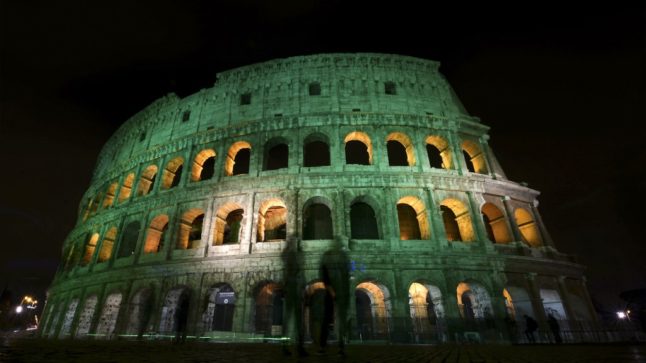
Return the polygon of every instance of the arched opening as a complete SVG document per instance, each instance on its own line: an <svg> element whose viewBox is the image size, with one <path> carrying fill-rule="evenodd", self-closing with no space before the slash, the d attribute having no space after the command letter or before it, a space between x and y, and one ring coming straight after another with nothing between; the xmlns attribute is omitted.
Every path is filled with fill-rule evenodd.
<svg viewBox="0 0 646 363"><path fill-rule="evenodd" d="M413 331L415 335L415 342L420 343L431 340L443 340L439 339L444 333L443 317L444 319L444 310L441 292L438 287L415 282L409 286L409 303L410 315L413 326Z"/></svg>
<svg viewBox="0 0 646 363"><path fill-rule="evenodd" d="M116 240L117 231L117 227L111 227L105 235L102 242L100 252L99 250L98 262L103 262L109 260L112 255L113 247Z"/></svg>
<svg viewBox="0 0 646 363"><path fill-rule="evenodd" d="M255 315L254 320L255 332L267 336L276 336L282 334L284 297L284 293L281 287L277 284L273 282L267 282L259 287L255 300Z"/></svg>
<svg viewBox="0 0 646 363"><path fill-rule="evenodd" d="M151 288L141 288L131 299L128 311L128 323L126 329L127 334L136 335L140 337L145 331L151 316L153 307L152 290Z"/></svg>
<svg viewBox="0 0 646 363"><path fill-rule="evenodd" d="M144 248L144 254L152 253L156 253L161 251L166 241L166 233L168 229L169 217L166 215L157 215L151 222L147 232Z"/></svg>
<svg viewBox="0 0 646 363"><path fill-rule="evenodd" d="M277 198L273 198L265 201L260 205L257 230L257 242L263 242L282 241L286 239L287 215L287 208L283 201Z"/></svg>
<svg viewBox="0 0 646 363"><path fill-rule="evenodd" d="M198 208L194 208L185 212L182 216L180 223L178 235L178 241L176 247L178 249L192 249L201 247L202 230L204 215L204 211Z"/></svg>
<svg viewBox="0 0 646 363"><path fill-rule="evenodd" d="M231 176L245 174L249 174L251 145L245 141L238 141L233 144L229 149L225 163L225 172L227 176Z"/></svg>
<svg viewBox="0 0 646 363"><path fill-rule="evenodd" d="M102 311L99 322L96 329L96 337L99 339L110 339L114 338L115 329L119 312L122 299L122 295L119 293L112 293L106 299Z"/></svg>
<svg viewBox="0 0 646 363"><path fill-rule="evenodd" d="M210 331L233 331L233 321L236 299L236 295L232 287L227 284L219 284L209 290L206 310L203 315L205 330Z"/></svg>
<svg viewBox="0 0 646 363"><path fill-rule="evenodd" d="M390 318L390 303L388 290L384 287L373 282L364 282L357 285L355 293L357 328L362 339L368 340L379 339L383 339L388 337L389 329L388 319Z"/></svg>
<svg viewBox="0 0 646 363"><path fill-rule="evenodd" d="M547 316L552 315L555 319L560 320L564 320L568 319L565 309L562 303L561 297L557 290L551 289L541 289L539 291L546 317Z"/></svg>
<svg viewBox="0 0 646 363"><path fill-rule="evenodd" d="M539 230L530 213L526 210L522 208L517 208L514 213L517 225L525 242L532 247L538 247L542 245L542 243Z"/></svg>
<svg viewBox="0 0 646 363"><path fill-rule="evenodd" d="M137 221L132 221L124 228L120 246L118 251L117 258L121 258L128 257L134 255L138 240L141 224Z"/></svg>
<svg viewBox="0 0 646 363"><path fill-rule="evenodd" d="M82 259L80 265L84 266L88 265L91 261L95 251L96 247L96 245L99 239L99 234L97 233L93 233L95 234L90 235L86 243L85 247L85 251Z"/></svg>
<svg viewBox="0 0 646 363"><path fill-rule="evenodd" d="M377 222L375 213L372 207L368 204L364 202L356 202L351 205L350 215L351 233L351 239L379 239L379 235Z"/></svg>
<svg viewBox="0 0 646 363"><path fill-rule="evenodd" d="M118 182L112 182L114 183L110 184L106 191L106 194L103 203L103 208L107 208L112 206L116 195L116 192L118 188Z"/></svg>
<svg viewBox="0 0 646 363"><path fill-rule="evenodd" d="M485 203L482 208L482 216L487 234L488 237L492 242L502 244L508 243L511 241L511 237L505 217L501 210L491 203Z"/></svg>
<svg viewBox="0 0 646 363"><path fill-rule="evenodd" d="M98 300L96 294L86 298L77 325L75 335L74 333L75 338L82 338L86 337L90 330L96 308Z"/></svg>
<svg viewBox="0 0 646 363"><path fill-rule="evenodd" d="M235 244L240 242L240 235L243 217L244 217L244 210L236 203L229 202L219 208L216 214L214 235L213 244L215 245L230 244Z"/></svg>
<svg viewBox="0 0 646 363"><path fill-rule="evenodd" d="M403 145L397 141L392 140L387 142L387 149L389 165L392 166L408 166L406 159L406 151Z"/></svg>
<svg viewBox="0 0 646 363"><path fill-rule="evenodd" d="M425 240L430 239L430 228L424 204L420 198L412 196L407 196L399 199L397 207L400 235L400 240Z"/></svg>
<svg viewBox="0 0 646 363"><path fill-rule="evenodd" d="M450 208L446 206L442 206L440 207L442 215L445 231L448 241L463 241L460 233L459 227L456 221L456 217L454 212Z"/></svg>
<svg viewBox="0 0 646 363"><path fill-rule="evenodd" d="M68 305L67 311L66 311L62 325L59 335L59 338L68 338L71 332L71 328L79 301L78 299L73 299Z"/></svg>
<svg viewBox="0 0 646 363"><path fill-rule="evenodd" d="M386 139L387 143L387 149L389 164L391 166L411 166L415 165L415 155L413 150L413 146L409 138L404 134L399 132L395 132L388 135Z"/></svg>
<svg viewBox="0 0 646 363"><path fill-rule="evenodd" d="M330 166L330 155L327 135L326 136L320 133L310 134L305 140L303 148L303 166L307 167Z"/></svg>
<svg viewBox="0 0 646 363"><path fill-rule="evenodd" d="M92 215L96 213L100 205L102 198L102 193L100 192L99 191L93 200L90 205L90 214L92 214Z"/></svg>
<svg viewBox="0 0 646 363"><path fill-rule="evenodd" d="M463 155L466 163L467 169L471 172L482 174L487 174L488 172L484 154L478 144L469 140L465 140L462 144Z"/></svg>
<svg viewBox="0 0 646 363"><path fill-rule="evenodd" d="M289 154L289 149L287 143L287 141L281 138L276 138L268 141L265 146L265 153L264 157L263 170L275 170L289 167L288 166Z"/></svg>
<svg viewBox="0 0 646 363"><path fill-rule="evenodd" d="M303 240L308 240L333 239L333 224L330 209L325 204L319 203L312 203L310 204L306 203L303 214Z"/></svg>
<svg viewBox="0 0 646 363"><path fill-rule="evenodd" d="M311 339L316 345L320 345L323 329L333 330L334 322L334 304L332 295L326 288L323 282L319 281L307 284L306 291L304 313L305 336Z"/></svg>
<svg viewBox="0 0 646 363"><path fill-rule="evenodd" d="M163 172L162 179L162 189L168 189L176 187L180 183L183 167L184 159L181 157L176 157L167 163L166 167Z"/></svg>
<svg viewBox="0 0 646 363"><path fill-rule="evenodd" d="M191 181L199 181L208 180L212 178L214 174L215 160L216 152L212 149L206 149L199 152L195 157L192 168L191 175Z"/></svg>
<svg viewBox="0 0 646 363"><path fill-rule="evenodd" d="M190 291L185 287L180 287L170 290L166 296L162 306L159 329L160 333L167 334L171 334L177 332L185 332L188 319L190 300Z"/></svg>
<svg viewBox="0 0 646 363"><path fill-rule="evenodd" d="M345 138L345 148L346 164L371 165L372 163L372 146L371 141L367 134L359 131L355 131L348 134Z"/></svg>
<svg viewBox="0 0 646 363"><path fill-rule="evenodd" d="M430 164L431 167L435 168L452 169L452 157L451 152L449 148L449 143L443 138L439 136L435 135L431 135L426 138L426 146Z"/></svg>
<svg viewBox="0 0 646 363"><path fill-rule="evenodd" d="M130 198L134 181L135 177L135 173L129 173L124 180L119 195L119 203L121 203Z"/></svg>
<svg viewBox="0 0 646 363"><path fill-rule="evenodd" d="M490 296L486 289L480 284L476 282L461 282L457 288L457 300L460 313L465 320L483 319L492 317L493 312L491 302Z"/></svg>
<svg viewBox="0 0 646 363"><path fill-rule="evenodd" d="M510 319L524 322L523 315L534 316L532 304L527 291L523 288L512 286L507 286L503 291L507 313Z"/></svg>
<svg viewBox="0 0 646 363"><path fill-rule="evenodd" d="M138 187L137 195L140 196L146 195L151 192L154 186L156 176L158 167L154 165L149 165L144 171L141 176Z"/></svg>
<svg viewBox="0 0 646 363"><path fill-rule="evenodd" d="M447 240L452 241L475 241L475 234L469 211L465 204L458 200L454 199L446 199L440 203L440 207L442 214Z"/></svg>

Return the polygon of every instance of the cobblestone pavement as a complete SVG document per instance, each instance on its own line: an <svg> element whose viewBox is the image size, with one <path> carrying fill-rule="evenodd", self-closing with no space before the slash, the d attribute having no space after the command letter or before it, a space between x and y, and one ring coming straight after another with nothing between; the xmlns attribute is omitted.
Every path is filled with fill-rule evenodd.
<svg viewBox="0 0 646 363"><path fill-rule="evenodd" d="M175 345L163 342L85 341L3 340L0 346L0 362L89 362L93 363L108 362L224 362L230 363L281 362L340 362L375 363L379 362L394 363L425 362L555 362L646 362L646 345L574 345L552 346L454 345L430 346L370 345L348 345L346 357L338 357L336 348L330 347L326 355L317 355L313 346L306 347L310 353L309 357L284 356L279 344L225 344L197 342Z"/></svg>

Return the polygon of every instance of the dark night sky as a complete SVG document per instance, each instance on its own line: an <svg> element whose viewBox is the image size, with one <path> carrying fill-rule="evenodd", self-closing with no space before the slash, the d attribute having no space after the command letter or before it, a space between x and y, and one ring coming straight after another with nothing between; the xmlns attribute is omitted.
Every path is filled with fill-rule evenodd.
<svg viewBox="0 0 646 363"><path fill-rule="evenodd" d="M616 295L623 290L646 287L645 238L646 176L645 130L646 112L645 2L606 3L602 5L535 2L458 4L428 3L425 9L401 1L379 6L377 2L321 1L265 1L263 6L245 1L198 3L187 2L91 1L0 1L0 161L1 168L0 211L0 290L6 282L17 293L29 292L43 296L57 266L62 242L74 225L78 203L89 182L99 150L121 123L156 99L172 91L183 97L213 84L216 72L273 58L327 52L373 52L396 53L437 60L469 112L491 127L491 145L509 178L541 191L539 210L560 251L576 254L586 267L592 296L613 307L620 302Z"/></svg>

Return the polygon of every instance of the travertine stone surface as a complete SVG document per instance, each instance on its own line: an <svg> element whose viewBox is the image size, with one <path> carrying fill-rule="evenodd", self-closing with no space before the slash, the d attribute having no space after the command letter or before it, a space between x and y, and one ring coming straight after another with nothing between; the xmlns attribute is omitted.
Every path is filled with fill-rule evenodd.
<svg viewBox="0 0 646 363"><path fill-rule="evenodd" d="M419 336L432 331L432 341L454 340L464 330L460 324L439 324L440 320L522 319L524 313L535 317L544 329L546 313L570 320L595 320L583 278L583 267L556 249L538 213L537 191L507 179L489 145L489 128L467 112L433 61L397 55L367 54L325 54L273 60L220 73L214 86L181 99L173 94L162 97L126 121L108 141L99 156L93 179L80 205L78 223L62 246L63 261L49 292L41 334L48 337L133 336L144 333L173 334L185 319L187 333L200 336L215 330L268 335L280 334L282 322L282 296L285 266L284 254L292 244L302 260L302 278L308 290L301 293L306 313L315 308L315 292L321 287L320 265L326 250L347 258L350 280L352 335L378 339L381 334ZM330 159L321 166L308 166L307 158L327 153ZM250 149L248 172L233 176L242 165L244 149ZM365 154L368 165L350 164L348 159ZM323 149L305 150L315 140ZM365 295L372 303L368 311L361 301ZM370 324L362 314L372 315ZM311 321L305 323L311 335Z"/></svg>

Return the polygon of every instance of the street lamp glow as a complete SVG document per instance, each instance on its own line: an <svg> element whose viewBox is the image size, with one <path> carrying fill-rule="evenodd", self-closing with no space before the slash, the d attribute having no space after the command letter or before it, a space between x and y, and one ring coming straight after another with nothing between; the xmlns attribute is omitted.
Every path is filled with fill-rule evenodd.
<svg viewBox="0 0 646 363"><path fill-rule="evenodd" d="M15 310L16 312L17 313L21 313L23 311L23 307L20 305L18 306L17 306Z"/></svg>
<svg viewBox="0 0 646 363"><path fill-rule="evenodd" d="M626 318L626 314L622 311L620 311L616 313L619 319L624 319Z"/></svg>

